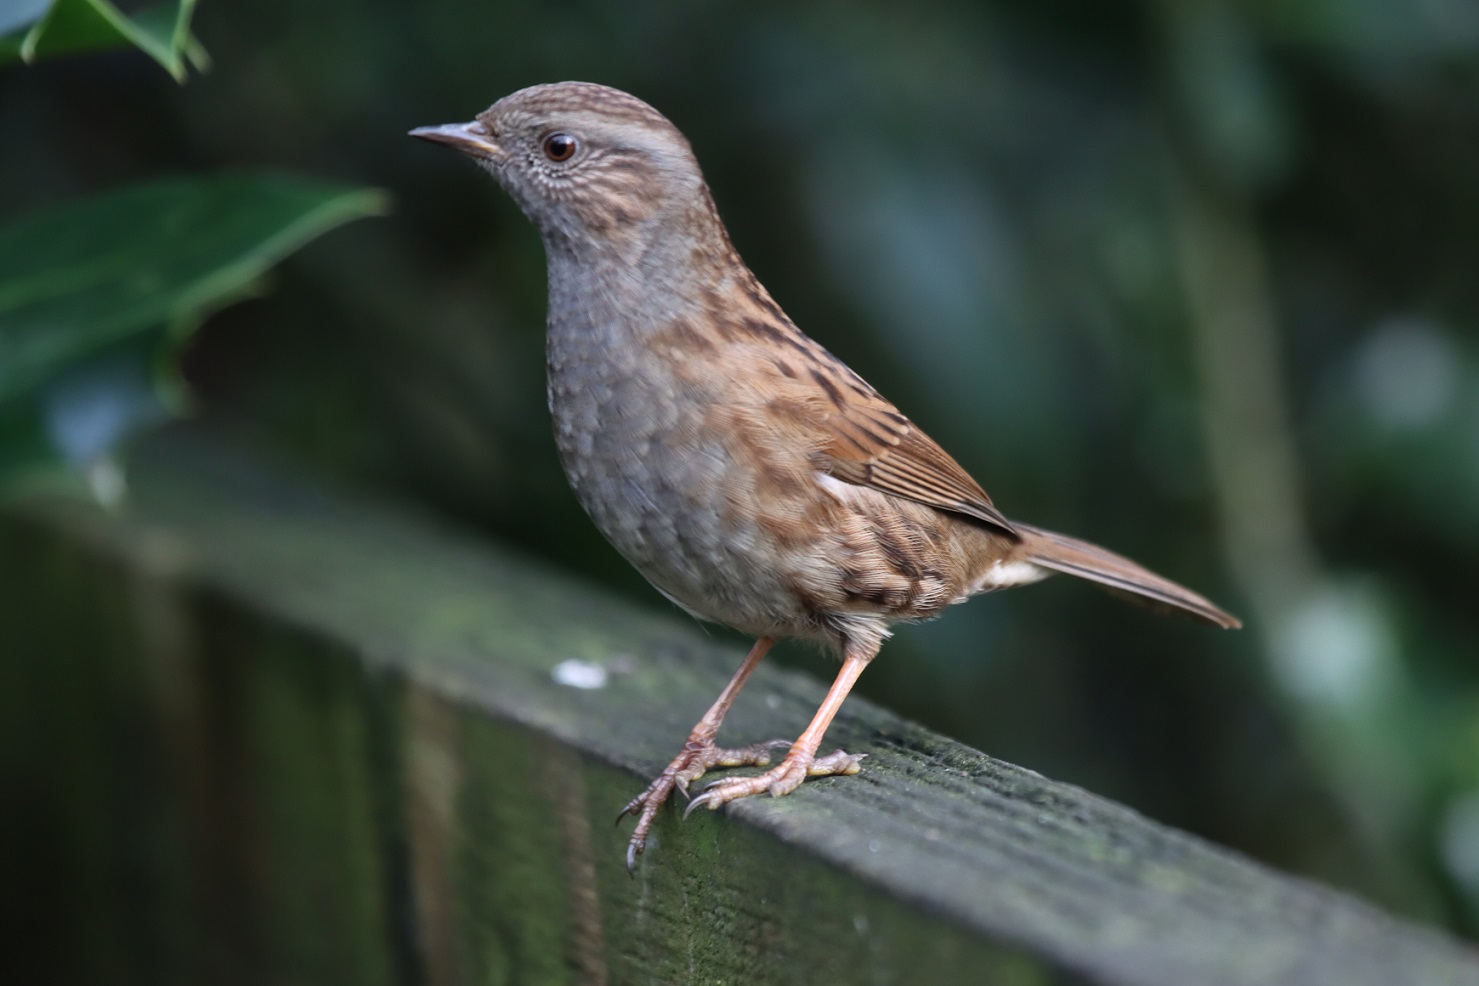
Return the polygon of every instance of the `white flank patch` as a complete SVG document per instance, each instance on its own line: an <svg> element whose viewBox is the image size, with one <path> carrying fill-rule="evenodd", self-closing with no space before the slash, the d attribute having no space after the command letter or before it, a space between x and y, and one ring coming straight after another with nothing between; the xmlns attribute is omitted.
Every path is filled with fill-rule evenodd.
<svg viewBox="0 0 1479 986"><path fill-rule="evenodd" d="M1004 562L998 561L989 569L976 584L975 591L987 591L1012 587L1036 582L1046 577L1049 573L1038 566L1026 561L1018 561Z"/></svg>
<svg viewBox="0 0 1479 986"><path fill-rule="evenodd" d="M856 494L858 487L838 479L828 473L816 472L814 476L821 487L838 501L845 504L849 502L850 497Z"/></svg>

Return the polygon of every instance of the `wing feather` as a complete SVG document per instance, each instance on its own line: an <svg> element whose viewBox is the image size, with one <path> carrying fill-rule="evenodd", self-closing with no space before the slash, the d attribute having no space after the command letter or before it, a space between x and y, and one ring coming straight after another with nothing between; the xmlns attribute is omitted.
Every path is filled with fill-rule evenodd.
<svg viewBox="0 0 1479 986"><path fill-rule="evenodd" d="M818 345L809 375L812 391L806 378L785 381L793 391L799 387L811 391L805 404L819 412L815 420L828 472L838 479L986 522L1011 535L1017 534L1010 521L997 510L981 486L943 449L865 381Z"/></svg>

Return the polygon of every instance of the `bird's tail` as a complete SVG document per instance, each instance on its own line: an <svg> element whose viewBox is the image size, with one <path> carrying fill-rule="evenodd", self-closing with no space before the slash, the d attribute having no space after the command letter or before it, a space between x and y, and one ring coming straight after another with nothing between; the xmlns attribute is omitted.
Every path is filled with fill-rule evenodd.
<svg viewBox="0 0 1479 986"><path fill-rule="evenodd" d="M1223 628L1239 628L1241 622L1197 593L1155 574L1131 560L1088 542L1013 521L1013 526L1024 539L1020 551L1031 563L1054 572L1072 575L1097 583L1107 591L1159 610L1182 613Z"/></svg>

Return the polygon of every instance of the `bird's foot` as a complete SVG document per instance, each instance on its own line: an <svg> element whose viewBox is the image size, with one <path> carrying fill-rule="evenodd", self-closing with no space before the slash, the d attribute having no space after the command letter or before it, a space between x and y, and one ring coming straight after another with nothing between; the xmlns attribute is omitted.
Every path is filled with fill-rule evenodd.
<svg viewBox="0 0 1479 986"><path fill-rule="evenodd" d="M854 755L839 750L823 757L794 753L788 754L780 764L766 772L755 776L727 778L707 785L701 794L691 800L684 814L685 818L700 806L714 810L731 801L768 791L774 797L784 796L795 790L807 776L856 775L860 770L860 762L867 754Z"/></svg>
<svg viewBox="0 0 1479 986"><path fill-rule="evenodd" d="M637 856L644 852L648 833L655 821L657 814L675 788L687 796L689 784L701 777L710 769L718 767L765 766L771 763L771 750L791 745L787 740L775 740L739 748L718 748L710 741L689 740L682 751L648 786L645 790L625 806L617 816L617 821L630 814L637 816L637 822L629 842L626 860L629 873L634 872Z"/></svg>

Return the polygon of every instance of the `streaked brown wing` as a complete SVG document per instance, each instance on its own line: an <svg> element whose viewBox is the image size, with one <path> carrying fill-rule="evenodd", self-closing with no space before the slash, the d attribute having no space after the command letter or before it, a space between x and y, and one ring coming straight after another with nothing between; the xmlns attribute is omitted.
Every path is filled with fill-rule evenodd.
<svg viewBox="0 0 1479 986"><path fill-rule="evenodd" d="M825 452L829 457L829 472L839 479L983 521L1016 535L1011 522L996 509L980 485L946 452L854 372L822 350L823 360L811 367L810 380L826 398L827 413L820 423L826 433Z"/></svg>
<svg viewBox="0 0 1479 986"><path fill-rule="evenodd" d="M850 368L796 328L751 274L728 305L712 305L720 338L747 350L734 364L745 367L749 397L761 390L771 425L780 424L825 460L820 464L840 480L980 520L1016 537L1017 533L980 486L955 460ZM753 305L753 317L734 317L734 309Z"/></svg>

